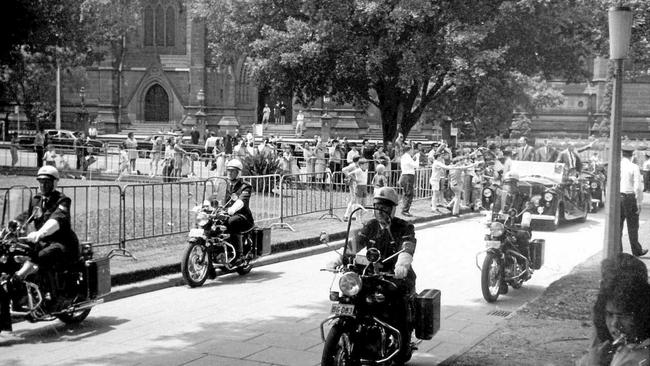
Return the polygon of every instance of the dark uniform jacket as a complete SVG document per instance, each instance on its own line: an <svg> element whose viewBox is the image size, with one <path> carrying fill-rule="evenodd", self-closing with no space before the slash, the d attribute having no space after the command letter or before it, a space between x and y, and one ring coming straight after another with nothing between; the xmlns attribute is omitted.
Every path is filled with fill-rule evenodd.
<svg viewBox="0 0 650 366"><path fill-rule="evenodd" d="M70 213L71 199L60 192L55 190L48 196L44 196L40 194L34 196L30 202L28 210L16 218L16 220L23 223L32 216L31 220L38 231L49 219L53 219L57 221L59 225L59 229L51 235L42 238L41 241L46 244L53 243L59 243L63 245L66 254L71 259L77 258L79 254L79 241L71 226L71 217Z"/></svg>
<svg viewBox="0 0 650 366"><path fill-rule="evenodd" d="M252 189L251 185L247 182L240 178L233 182L228 181L228 187L226 191L226 195L223 202L227 203L223 208L228 208L234 204L235 200L231 200L231 195L234 194L244 203L244 207L239 210L236 214L242 215L252 225L254 221L252 213L249 207L249 203L251 195Z"/></svg>
<svg viewBox="0 0 650 366"><path fill-rule="evenodd" d="M396 217L391 219L390 230L383 230L380 225L378 220L374 219L370 220L361 228L356 237L357 251L364 247L369 248L376 248L381 252L382 258L387 258L400 250L404 249L406 253L413 255L415 250L416 244L414 225L402 219ZM384 264L384 270L394 270L395 263L398 257L396 256ZM406 280L414 286L416 276L411 266Z"/></svg>

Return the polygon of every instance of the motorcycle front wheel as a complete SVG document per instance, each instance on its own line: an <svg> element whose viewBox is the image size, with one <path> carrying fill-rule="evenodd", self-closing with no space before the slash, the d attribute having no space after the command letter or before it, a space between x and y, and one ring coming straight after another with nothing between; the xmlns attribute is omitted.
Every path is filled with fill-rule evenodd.
<svg viewBox="0 0 650 366"><path fill-rule="evenodd" d="M210 264L209 254L208 254L205 246L199 243L189 243L183 253L181 263L181 270L183 278L190 287L198 287L203 285L208 276Z"/></svg>
<svg viewBox="0 0 650 366"><path fill-rule="evenodd" d="M361 361L353 359L352 353L353 345L349 331L340 324L338 323L331 328L325 341L324 346L321 363L321 366L359 366Z"/></svg>
<svg viewBox="0 0 650 366"><path fill-rule="evenodd" d="M503 280L502 277L502 268L496 255L492 252L488 252L485 257L481 271L481 287L483 296L486 301L490 303L495 302L498 298L501 285Z"/></svg>
<svg viewBox="0 0 650 366"><path fill-rule="evenodd" d="M92 309L88 309L80 310L71 312L58 314L56 317L63 322L67 324L76 324L81 322L86 319Z"/></svg>

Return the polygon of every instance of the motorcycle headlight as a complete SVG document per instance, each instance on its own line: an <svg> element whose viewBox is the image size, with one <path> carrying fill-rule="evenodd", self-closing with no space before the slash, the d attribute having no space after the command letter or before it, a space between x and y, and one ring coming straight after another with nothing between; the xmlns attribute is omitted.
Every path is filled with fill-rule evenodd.
<svg viewBox="0 0 650 366"><path fill-rule="evenodd" d="M483 192L483 196L486 197L491 197L492 195L492 191L489 189L485 189Z"/></svg>
<svg viewBox="0 0 650 366"><path fill-rule="evenodd" d="M209 223L209 216L207 213L203 212L198 212L196 218L196 224L200 227L202 227Z"/></svg>
<svg viewBox="0 0 650 366"><path fill-rule="evenodd" d="M499 237L503 235L505 231L505 225L499 222L492 222L490 226L490 235L493 237Z"/></svg>
<svg viewBox="0 0 650 366"><path fill-rule="evenodd" d="M549 192L548 192L544 194L544 200L547 201L552 201L553 199L553 194Z"/></svg>
<svg viewBox="0 0 650 366"><path fill-rule="evenodd" d="M594 182L591 183L591 188L595 189L598 188L598 183Z"/></svg>
<svg viewBox="0 0 650 366"><path fill-rule="evenodd" d="M339 287L342 293L346 296L354 296L360 292L362 283L361 279L359 275L353 272L350 272L343 274L339 281Z"/></svg>
<svg viewBox="0 0 650 366"><path fill-rule="evenodd" d="M541 214L544 212L544 207L540 206L538 208L537 206L537 211L540 215Z"/></svg>

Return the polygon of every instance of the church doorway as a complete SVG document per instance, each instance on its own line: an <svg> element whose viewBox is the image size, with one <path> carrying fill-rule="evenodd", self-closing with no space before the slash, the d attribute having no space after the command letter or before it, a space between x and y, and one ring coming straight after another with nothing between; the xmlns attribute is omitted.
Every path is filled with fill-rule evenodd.
<svg viewBox="0 0 650 366"><path fill-rule="evenodd" d="M159 123L162 122L169 123L169 98L163 87L158 84L155 84L150 87L145 96L144 111L144 122L155 122Z"/></svg>

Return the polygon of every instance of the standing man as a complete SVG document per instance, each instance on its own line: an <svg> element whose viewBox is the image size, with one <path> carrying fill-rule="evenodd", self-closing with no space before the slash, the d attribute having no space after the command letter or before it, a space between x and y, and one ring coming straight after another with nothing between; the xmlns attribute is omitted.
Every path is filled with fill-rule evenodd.
<svg viewBox="0 0 650 366"><path fill-rule="evenodd" d="M304 133L305 126L304 125L304 115L302 110L299 110L296 119L295 136L298 137L302 137Z"/></svg>
<svg viewBox="0 0 650 366"><path fill-rule="evenodd" d="M519 147L517 150L517 160L524 161L535 161L535 150L533 146L531 141L526 137L522 136L519 140Z"/></svg>
<svg viewBox="0 0 650 366"><path fill-rule="evenodd" d="M192 144L196 144L195 145L199 143L200 136L200 132L197 130L196 130L195 126L192 126L191 129L190 135L192 143Z"/></svg>
<svg viewBox="0 0 650 366"><path fill-rule="evenodd" d="M39 128L38 131L35 136L34 143L34 148L37 155L37 167L42 167L43 163L44 154L45 138L43 128Z"/></svg>
<svg viewBox="0 0 650 366"><path fill-rule="evenodd" d="M355 157L360 157L359 150L358 152L357 147L355 143L352 143L351 142L349 151L347 152L346 159L347 164L352 164Z"/></svg>
<svg viewBox="0 0 650 366"><path fill-rule="evenodd" d="M263 109L262 120L262 124L266 125L267 124L269 123L270 113L271 115L271 110L267 103L264 107Z"/></svg>
<svg viewBox="0 0 650 366"><path fill-rule="evenodd" d="M545 139L542 146L538 148L535 152L535 160L541 162L554 162L557 158L557 150L550 146L549 145L548 139Z"/></svg>
<svg viewBox="0 0 650 366"><path fill-rule="evenodd" d="M643 183L640 172L639 167L631 161L634 152L634 148L629 146L623 146L622 151L620 184L621 204L621 237L622 235L624 221L627 221L627 228L632 254L639 257L645 255L649 250L643 249L638 240L639 216L643 199ZM620 246L622 253L622 240Z"/></svg>
<svg viewBox="0 0 650 366"><path fill-rule="evenodd" d="M215 133L214 132L210 132L209 137L206 138L205 147L204 145L205 150L205 154L209 156L211 158L206 159L205 162L205 166L209 166L207 165L212 162L212 158L215 147L216 149L218 139L217 138Z"/></svg>
<svg viewBox="0 0 650 366"><path fill-rule="evenodd" d="M413 215L409 212L414 195L415 169L419 168L419 155L413 160L414 150L411 145L404 145L404 152L400 159L401 170L402 172L399 182L400 185L403 189L403 200L402 215L409 217Z"/></svg>

